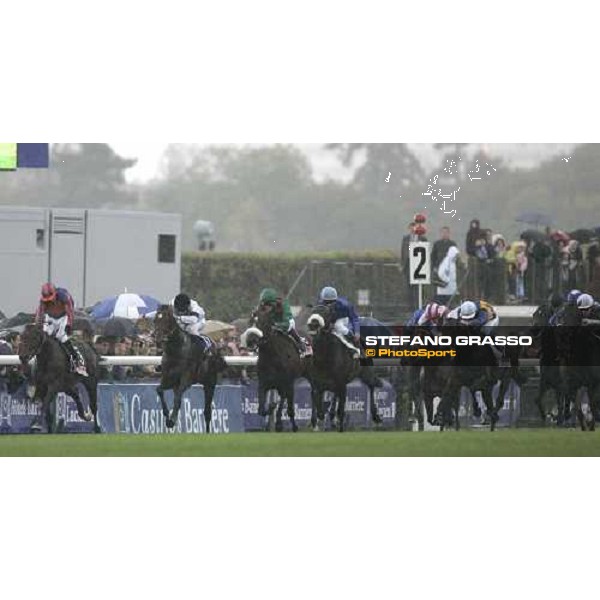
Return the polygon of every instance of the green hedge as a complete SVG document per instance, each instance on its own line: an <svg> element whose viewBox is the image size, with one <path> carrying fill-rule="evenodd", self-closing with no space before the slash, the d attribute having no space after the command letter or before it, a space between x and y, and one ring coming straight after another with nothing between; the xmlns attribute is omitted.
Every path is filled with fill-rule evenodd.
<svg viewBox="0 0 600 600"><path fill-rule="evenodd" d="M401 277L396 267L397 259L391 251L369 251L361 253L314 253L277 255L272 254L224 253L187 253L182 256L182 290L195 298L206 309L208 318L230 321L237 318L248 316L257 301L262 287L274 287L285 295L306 266L306 272L290 298L290 303L301 305L313 300L321 286L329 284L336 285L341 293L356 303L357 289L370 289L372 304L387 302L401 293Z"/></svg>

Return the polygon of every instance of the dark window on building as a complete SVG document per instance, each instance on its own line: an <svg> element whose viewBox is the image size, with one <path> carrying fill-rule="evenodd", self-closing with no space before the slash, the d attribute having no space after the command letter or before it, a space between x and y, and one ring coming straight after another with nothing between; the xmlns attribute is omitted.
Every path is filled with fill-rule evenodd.
<svg viewBox="0 0 600 600"><path fill-rule="evenodd" d="M175 263L176 239L175 235L160 234L158 237L158 263Z"/></svg>
<svg viewBox="0 0 600 600"><path fill-rule="evenodd" d="M36 245L38 249L42 249L42 251L45 247L45 233L44 229L37 229L36 232Z"/></svg>

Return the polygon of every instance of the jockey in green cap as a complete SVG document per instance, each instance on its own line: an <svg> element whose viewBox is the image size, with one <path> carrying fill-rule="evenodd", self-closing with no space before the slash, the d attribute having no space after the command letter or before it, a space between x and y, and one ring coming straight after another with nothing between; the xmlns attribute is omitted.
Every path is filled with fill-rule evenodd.
<svg viewBox="0 0 600 600"><path fill-rule="evenodd" d="M306 346L304 340L300 337L295 328L295 323L288 300L284 298L273 288L266 288L261 291L259 299L259 309L263 308L267 308L271 311L272 323L273 327L278 330L291 336L297 344L302 354L306 351Z"/></svg>

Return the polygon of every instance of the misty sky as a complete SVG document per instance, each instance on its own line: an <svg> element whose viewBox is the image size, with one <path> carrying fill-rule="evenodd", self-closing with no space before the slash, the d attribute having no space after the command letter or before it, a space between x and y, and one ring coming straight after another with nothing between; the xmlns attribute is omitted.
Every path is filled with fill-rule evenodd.
<svg viewBox="0 0 600 600"><path fill-rule="evenodd" d="M123 143L109 143L120 155L128 157L138 158L138 164L128 171L128 181L133 182L144 182L159 176L161 157L168 143ZM526 168L531 167L550 156L563 153L568 153L573 144L482 144L492 155L497 154L514 165ZM351 172L341 166L334 153L323 149L323 144L298 144L299 148L309 157L313 166L315 178L321 180L328 178L347 180L351 178ZM427 169L433 168L436 163L435 157L430 144L409 144Z"/></svg>

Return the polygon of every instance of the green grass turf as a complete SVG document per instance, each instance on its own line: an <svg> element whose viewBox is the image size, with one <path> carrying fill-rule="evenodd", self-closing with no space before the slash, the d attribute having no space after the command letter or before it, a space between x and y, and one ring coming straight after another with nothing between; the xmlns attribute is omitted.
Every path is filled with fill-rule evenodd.
<svg viewBox="0 0 600 600"><path fill-rule="evenodd" d="M273 433L251 433L220 435L61 435L0 435L0 456L265 456L524 456L600 456L600 432L584 432L573 430L535 429L512 429L492 433L488 431L434 432L370 432L277 434Z"/></svg>

